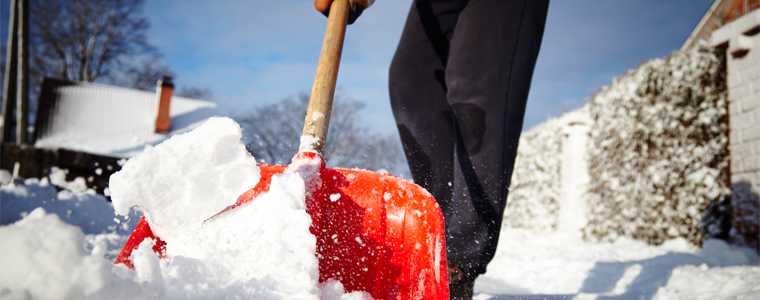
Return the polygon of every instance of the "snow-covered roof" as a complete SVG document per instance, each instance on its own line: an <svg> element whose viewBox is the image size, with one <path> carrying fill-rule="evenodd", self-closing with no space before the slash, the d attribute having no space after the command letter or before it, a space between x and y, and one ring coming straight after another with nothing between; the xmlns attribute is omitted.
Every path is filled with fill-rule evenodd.
<svg viewBox="0 0 760 300"><path fill-rule="evenodd" d="M217 115L216 104L212 102L181 97L172 96L170 114L172 124L169 134L155 132L155 123L158 106L156 93L139 90L92 83L76 82L68 82L46 78L41 93L38 114L35 129L35 147L56 149L61 148L95 154L116 157L132 157L142 152L145 146L158 144L174 135L184 133L198 126L209 118Z"/></svg>

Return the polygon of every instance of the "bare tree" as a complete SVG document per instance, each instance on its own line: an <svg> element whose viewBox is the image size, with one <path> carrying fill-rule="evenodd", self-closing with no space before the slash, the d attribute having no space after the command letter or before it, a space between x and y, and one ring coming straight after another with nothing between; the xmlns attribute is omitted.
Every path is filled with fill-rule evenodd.
<svg viewBox="0 0 760 300"><path fill-rule="evenodd" d="M107 76L122 57L155 52L155 48L148 44L145 33L149 26L147 19L141 13L144 0L33 0L30 4L32 16L32 65L41 75L54 74L64 79L91 82L102 76Z"/></svg>
<svg viewBox="0 0 760 300"><path fill-rule="evenodd" d="M410 179L409 171L398 136L385 136L372 132L366 127L358 124L357 119L364 104L357 100L343 97L336 93L324 157L329 167L360 168L375 171L383 171ZM236 118L244 131L244 142L251 153L262 163L275 164L288 164L298 149L309 98L308 94L302 93L295 99L286 99L276 103L256 107L251 111Z"/></svg>
<svg viewBox="0 0 760 300"><path fill-rule="evenodd" d="M209 101L213 101L213 94L208 88L188 87L182 87L177 91L176 95L178 96Z"/></svg>
<svg viewBox="0 0 760 300"><path fill-rule="evenodd" d="M161 56L154 47L148 44L145 33L149 26L147 19L142 15L143 0L30 0L30 82L30 120L35 120L38 95L44 77L58 77L66 80L91 82L96 80L106 83L154 91L158 78L172 71L160 60Z"/></svg>
<svg viewBox="0 0 760 300"><path fill-rule="evenodd" d="M176 76L169 66L165 64L161 61L161 55L153 53L148 55L145 55L124 61L119 61L118 66L121 72L113 72L119 74L112 74L109 79L115 84L143 90L155 90L157 81L163 76L167 76L176 77Z"/></svg>
<svg viewBox="0 0 760 300"><path fill-rule="evenodd" d="M252 111L236 117L243 130L243 140L249 150L261 163L278 164L287 164L297 151L303 123L303 117L306 112L306 107L303 101L303 94L297 100L291 99L285 99L276 103L256 107Z"/></svg>

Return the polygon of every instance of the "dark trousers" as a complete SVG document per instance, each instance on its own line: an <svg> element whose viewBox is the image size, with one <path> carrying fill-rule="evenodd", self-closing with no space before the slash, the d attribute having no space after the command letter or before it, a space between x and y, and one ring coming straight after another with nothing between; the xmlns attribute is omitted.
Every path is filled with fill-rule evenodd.
<svg viewBox="0 0 760 300"><path fill-rule="evenodd" d="M495 253L522 126L532 75L542 39L549 0L415 0L413 4L390 68L389 81L391 104L415 183L429 190L441 206L446 225L448 260L459 266L471 279L484 272Z"/></svg>

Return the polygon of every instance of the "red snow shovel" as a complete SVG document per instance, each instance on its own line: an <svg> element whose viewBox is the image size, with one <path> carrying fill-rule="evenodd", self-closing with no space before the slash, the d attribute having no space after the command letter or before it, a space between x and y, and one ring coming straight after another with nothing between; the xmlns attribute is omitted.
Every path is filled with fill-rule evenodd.
<svg viewBox="0 0 760 300"><path fill-rule="evenodd" d="M343 283L346 292L361 291L367 292L376 299L449 299L444 227L443 217L437 202L426 190L412 183L394 176L367 171L326 168L320 153L324 151L331 109L349 10L349 0L335 0L331 6L325 37L305 122L299 153L294 159L320 159L322 185L306 198L306 210L312 217L311 233L317 237L317 256L319 260L319 283L332 279ZM133 268L130 258L132 252L146 237L157 240L152 250L160 257L165 257L165 242L154 236L144 216L115 261ZM261 179L256 186L241 196L239 201L230 209L252 200L261 193L268 191L272 176L283 172L288 166L260 165Z"/></svg>

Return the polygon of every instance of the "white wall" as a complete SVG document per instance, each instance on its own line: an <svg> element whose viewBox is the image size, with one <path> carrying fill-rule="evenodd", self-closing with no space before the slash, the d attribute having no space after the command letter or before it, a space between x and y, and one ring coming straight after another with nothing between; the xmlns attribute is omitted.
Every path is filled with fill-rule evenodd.
<svg viewBox="0 0 760 300"><path fill-rule="evenodd" d="M718 46L727 44L727 71L730 133L729 144L731 159L732 207L732 238L735 243L760 250L760 190L760 35L756 32L760 30L760 10L755 10L712 32L711 45Z"/></svg>
<svg viewBox="0 0 760 300"><path fill-rule="evenodd" d="M588 206L585 197L587 193L590 177L588 172L587 155L587 147L590 139L589 132L592 122L588 112L588 107L586 106L580 109L569 112L559 118L562 127L562 144L561 165L560 169L561 175L558 222L557 231L565 233L579 240L582 236L581 229L586 226Z"/></svg>

